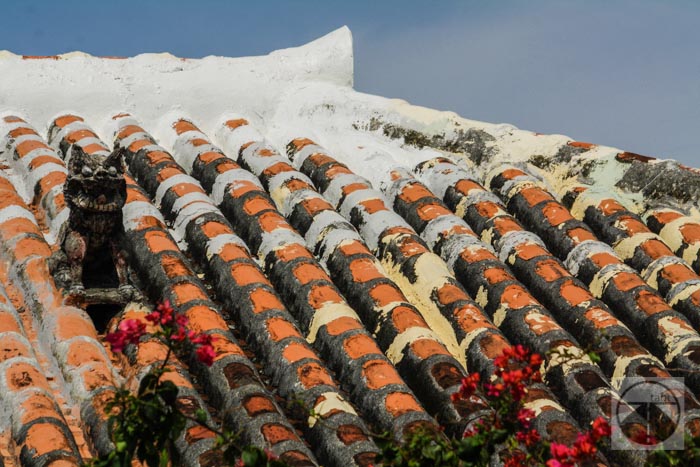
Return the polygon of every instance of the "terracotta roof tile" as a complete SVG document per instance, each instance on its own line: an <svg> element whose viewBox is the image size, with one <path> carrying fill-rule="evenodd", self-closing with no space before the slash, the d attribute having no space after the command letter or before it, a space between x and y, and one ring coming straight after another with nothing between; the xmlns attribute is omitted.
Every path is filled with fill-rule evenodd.
<svg viewBox="0 0 700 467"><path fill-rule="evenodd" d="M106 436L106 422L99 395L113 392L116 372L101 344L95 338L97 334L91 321L83 310L62 305L59 293L55 288L46 262L50 251L36 222L24 223L20 229L12 225L12 213L5 215L6 221L0 224L0 233L3 239L1 250L2 268L16 278L10 283L4 283L16 290L16 297L30 312L41 326L41 330L27 329L25 324L25 332L32 332L46 342L52 350L52 355L46 357L40 349L32 349L44 363L33 367L43 379L50 361L55 360L67 384L67 392L84 415L83 434L97 452L107 453L112 448ZM79 463L83 453L79 453L72 431L60 418L71 417L59 411L60 416L56 421L45 424L38 423L27 440L41 441L44 436L38 435L41 430L46 431L46 439L56 440L56 446L65 446L57 450L37 446L38 460L30 462L43 462L48 458L64 458ZM1 199L12 200L14 212L27 212L27 207L11 185L3 185L0 195ZM15 247L26 239L32 239L37 245L30 253ZM43 388L56 397L63 397L64 388L47 387ZM83 351L84 346L92 347L97 351L87 353ZM27 381L32 380L30 370L18 374L27 374ZM78 341L84 342L83 346L72 345ZM8 371L20 371L17 367L13 369L8 366ZM61 437L65 437L65 443L57 441ZM27 424L23 433L33 425ZM68 454L62 450L68 449L72 454ZM0 177L6 180L4 171ZM88 430L95 436L88 436ZM3 274L5 282L8 276ZM24 384L15 378L18 384ZM94 374L100 375L96 380Z"/></svg>
<svg viewBox="0 0 700 467"><path fill-rule="evenodd" d="M191 417L196 417L197 411L202 411L206 414L206 421L209 426L217 426L207 412L207 405L195 389L185 365L176 358L171 356L167 368L168 372L163 375L163 380L172 382L178 389L177 405L183 412ZM188 419L184 430L176 444L177 453L191 465L200 467L209 464L205 461L216 452L214 433L210 431L198 432L202 428L195 422ZM129 352L125 372L132 375L129 382L129 387L136 388L151 367L161 365L167 354L167 347L161 342L155 339L143 339L134 352ZM152 326L145 318L146 314L152 310L130 303L119 318L123 319L135 319L147 326ZM119 323L115 318L112 323L111 330L116 330Z"/></svg>
<svg viewBox="0 0 700 467"><path fill-rule="evenodd" d="M658 375L671 376L662 363L645 349L626 325L613 314L605 303L595 298L585 285L568 271L577 272L579 258L572 256L568 268L547 250L542 239L523 227L504 235L498 230L489 228L495 218L510 218L519 225L498 200L491 197L486 189L473 179L473 175L446 159L435 159L421 164L415 169L420 178L432 184L440 180L439 173L450 177L452 184L444 189L444 200L447 205L462 213L462 218L475 228L476 232L483 234L487 231L492 245L516 275L552 312L554 317L581 342L593 342L601 358L601 368L615 386L621 377L654 377ZM686 400L692 401L694 415L688 421L687 425L691 431L695 430L695 420L700 415L698 402L691 391L686 391ZM489 203L499 207L492 216L478 207L482 203ZM535 205L554 199L550 194L536 195L541 201ZM531 193L533 189L525 189L521 193Z"/></svg>
<svg viewBox="0 0 700 467"><path fill-rule="evenodd" d="M310 428L309 435L323 444L319 452L330 462L351 465L362 453L376 452L376 447L365 438L358 438L356 443L339 443L339 433L350 427L359 432L368 432L363 422L356 415L354 408L346 403L330 373L299 332L295 322L275 293L273 287L252 258L243 240L235 235L229 223L209 199L191 195L202 191L198 182L186 174L163 149L165 163L150 164L149 152L159 149L129 153L129 165L135 169L135 173L140 179L158 178L162 180L177 179L179 183L166 185L162 183L153 195L159 197L165 214L186 231L185 238L191 252L216 285L217 293L245 331L263 333L250 336L280 384L281 394L288 397L301 397L309 407L317 407L317 411L324 420ZM334 400L336 409L326 414L322 409L325 400ZM159 175L167 168L176 170L166 179ZM198 204L209 207L198 212L189 208ZM305 388L303 395L296 396L298 386ZM225 252L236 251L233 257ZM193 188L183 190L187 185Z"/></svg>
<svg viewBox="0 0 700 467"><path fill-rule="evenodd" d="M226 186L235 183L227 173L242 174L242 167L228 163L225 171L216 170L222 163L221 159L205 165L198 158L197 147L189 143L189 139L179 139L182 151L175 155L192 168L192 172L219 203L220 208L238 234L247 241L252 252L265 262L267 274L298 321L300 328L308 340L320 350L332 348L337 349L326 357L329 366L337 372L341 381L352 389L350 394L356 394L363 399L356 400L364 416L399 436L416 423L431 424L430 420L419 404L399 418L385 403L378 407L372 402L372 409L359 401L386 400L396 390L414 398L400 377L389 386L374 386L366 377L365 372L347 371L370 358L382 362L386 359L353 310L339 293L324 270L306 249L304 240L277 210L272 199L281 199L275 194L281 192L276 183L300 183L308 188L312 186L303 174L286 176L294 170L291 166L276 175L269 170L259 183L253 174L241 177L249 183L249 189L240 194ZM245 168L257 170L261 174L269 167L288 160L254 141L242 150L239 159ZM361 346L347 344L358 335L366 336ZM263 190L262 185L268 185L272 198ZM241 124L234 131L244 129L249 125ZM198 133L196 138L207 139L204 134Z"/></svg>
<svg viewBox="0 0 700 467"><path fill-rule="evenodd" d="M686 215L681 211L666 207L655 209L649 209L646 213L646 222L651 231L658 234L673 251L678 256L691 265L696 273L700 274L700 220Z"/></svg>
<svg viewBox="0 0 700 467"><path fill-rule="evenodd" d="M474 233L423 185L407 173L396 172L392 175L393 181L384 191L394 202L394 206L422 235L425 240L448 261L456 277L466 290L479 299L479 303L499 327L503 329L510 339L524 343L546 357L545 378L550 382L561 376L564 380L553 384L565 390L558 395L565 401L573 405L591 397L584 395L590 391L602 400L612 397L619 398L612 389L604 389L607 385L600 369L584 358L574 361L567 361L563 371L556 366L565 362L558 360L557 352L563 347L573 354L583 355L584 351L578 347L578 343L554 321L552 316L512 275L507 266L501 263L490 247L480 242ZM577 372L597 376L601 385L578 388ZM433 206L428 215L414 216L415 212L426 206ZM598 402L600 409L598 415L607 416L602 402ZM584 396L568 399L580 391Z"/></svg>
<svg viewBox="0 0 700 467"><path fill-rule="evenodd" d="M698 171L673 163L584 142L471 122L451 116L396 110L375 112L371 99L355 105L305 103L287 127L267 112L220 120L209 138L193 121L148 109L148 129L126 112L98 120L99 112L84 113L97 123L107 120L114 139L105 140L77 112L34 123L11 112L0 118L0 367L3 411L11 422L0 421L0 462L5 465L76 464L112 449L107 433L104 404L122 382L132 386L166 354L158 341L148 341L120 356L112 355L87 312L66 302L48 267L70 213L63 191L73 149L107 157L115 146L126 151L127 201L122 213L131 270L144 298L131 303L110 321L111 330L123 319L142 319L150 303L166 297L189 320L192 330L214 335L215 365L206 367L187 354L172 360L168 377L179 387L182 409L224 413L222 424L243 432L244 440L270 450L296 465L369 465L378 450L369 432L387 430L399 439L418 426L444 425L455 435L491 410L483 396L456 403L450 399L468 371L491 377L494 358L509 344L523 344L544 355L544 382L528 389L527 404L536 411L536 426L547 439L570 443L578 430L599 415L610 418L610 403L620 399L621 377L686 378L667 391L685 402L685 432L700 435L700 233ZM177 445L185 465L211 465L215 458L212 435L189 423ZM642 451L604 451L611 462L642 465ZM338 121L319 132L314 123L334 112L350 112L352 131ZM278 401L300 401L317 415L301 417ZM317 136L329 150L305 136L286 141L301 130ZM643 421L633 414L623 428L633 432ZM220 107L204 97L194 108ZM596 351L601 361L595 364L585 352ZM279 113L292 101L280 98ZM286 143L286 155L274 146Z"/></svg>
<svg viewBox="0 0 700 467"><path fill-rule="evenodd" d="M552 226L540 214L541 207L557 202L545 201L532 207L527 204L520 193L512 189L504 193L509 178L507 170L495 170L491 181L491 188L497 191L508 204L510 210L532 231L540 235L550 249L556 252L582 282L587 284L594 296L602 300L639 336L644 338L646 347L667 365L690 370L698 367L695 356L700 337L683 315L672 310L656 292L646 284L638 273L624 263L608 245L598 240L587 225L579 220L572 220L559 227ZM685 374L687 383L697 391L696 372ZM581 240L579 236L569 235L574 228L588 232L590 239ZM597 262L595 257L603 255L608 259L604 264ZM560 209L567 210L560 203ZM645 297L653 298L652 302Z"/></svg>
<svg viewBox="0 0 700 467"><path fill-rule="evenodd" d="M687 317L696 328L700 327L700 277L688 263L674 254L661 237L651 231L638 216L628 210L611 194L602 198L591 196L588 190L575 192L571 191L565 196L565 200L603 240L614 248L616 252L626 263L641 273L646 282L659 292L667 303ZM608 206L603 210L602 205Z"/></svg>
<svg viewBox="0 0 700 467"><path fill-rule="evenodd" d="M295 164L307 173L319 186L323 185L330 186L330 183L322 183L318 179L326 175L338 162L326 154L323 154L321 148L317 146L310 146L311 142L306 140L307 144L300 145L293 142L288 145L288 150ZM437 286L434 290L436 297L436 306L440 307L442 306L457 303L460 308L464 309L465 305L469 306L469 299L459 287L453 283L448 283ZM550 411L536 411L538 416L545 416L547 421L542 424L549 427L549 424L568 424L573 427L573 422L549 393L545 388L537 402L533 400L532 403L539 406L543 405L543 401L550 401L548 405L553 408L555 408L554 412ZM424 228L433 218L426 219L425 216L446 214L448 209L438 206L437 209L432 209L427 213L422 216L417 216L413 218ZM419 187L417 196L412 196L408 195L407 199L412 199L418 203L424 196L429 194L428 190L424 187ZM424 254L425 248L420 240L416 239L415 247L412 256ZM378 204L383 208L376 211L369 212L370 216L376 212L389 211L380 198L374 198ZM399 278L398 283L402 285L408 283L409 285L412 281L404 276ZM307 153L300 153L295 152L299 149L307 148ZM416 292L409 286L406 293ZM493 325L486 323L487 329ZM415 275L419 276L420 272L417 271ZM365 191L370 189L365 185ZM340 213L344 212L341 206ZM477 323L472 322L470 327ZM440 235L436 230L435 235ZM343 171L347 174L350 171ZM472 232L467 227L467 231ZM490 370L485 369L486 373ZM313 151L313 155L309 154ZM380 255L380 259L384 258Z"/></svg>
<svg viewBox="0 0 700 467"><path fill-rule="evenodd" d="M405 377L414 390L441 422L458 427L479 416L478 411L453 406L450 396L457 390L457 385L465 373L459 363L450 357L443 344L395 284L385 274L376 258L370 253L353 227L336 213L331 203L321 196L307 177L293 167L290 162L272 150L264 151L262 157L270 159L270 166L251 159L257 156L248 152L252 146L248 146L241 154L242 163L257 168L262 181L270 191L277 205L301 234L305 235L308 245L316 251L323 251L321 261L329 271L334 281L358 312L365 326L376 330L378 344ZM420 355L413 353L412 341L419 348L429 345L438 352L428 362ZM451 386L446 386L434 377L437 365L453 374ZM398 313L411 320L411 327L397 327ZM321 271L314 264L300 263L300 267ZM270 173L269 167L278 167L285 176ZM363 335L362 341L372 341L368 336ZM291 272L298 277L296 268Z"/></svg>

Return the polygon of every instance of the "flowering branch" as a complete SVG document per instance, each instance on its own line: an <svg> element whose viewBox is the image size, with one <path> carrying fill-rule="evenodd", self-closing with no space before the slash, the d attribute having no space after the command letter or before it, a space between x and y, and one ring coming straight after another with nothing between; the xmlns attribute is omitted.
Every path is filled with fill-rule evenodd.
<svg viewBox="0 0 700 467"><path fill-rule="evenodd" d="M142 378L136 395L124 388L119 389L112 400L107 403L106 411L109 415L109 433L116 449L108 455L91 461L92 467L130 467L134 458L151 467L164 467L177 464L177 453L174 447L188 420L197 423L216 435L216 447L222 451L222 460L229 465L249 467L281 467L286 465L269 451L251 446L242 448L236 445L236 436L228 431L220 431L208 425L206 412L199 410L194 417L182 412L177 405L178 388L174 383L161 379L169 370L168 366L172 355L193 352L199 362L208 366L212 365L216 356L213 346L213 336L203 333L196 333L187 329L188 319L184 314L175 313L169 302L165 301L157 305L156 309L145 316L145 320L132 319L122 320L114 332L108 333L105 338L114 353L122 353L130 345L138 346L144 337L159 340L167 349L165 356L158 367L153 368Z"/></svg>
<svg viewBox="0 0 700 467"><path fill-rule="evenodd" d="M543 440L539 432L531 426L536 413L525 406L525 398L531 385L543 381L539 369L543 360L540 355L530 352L521 345L505 348L504 353L494 360L496 370L490 381L482 381L479 373L473 373L462 379L459 391L452 396L454 401L467 400L479 392L488 400L493 412L465 430L461 439L449 439L424 432L416 432L403 446L384 445L381 462L383 466L406 467L417 465L437 465L455 467L485 467L492 464L495 458L499 458L505 467L572 467L585 464L596 459L599 445L610 435L610 425L602 418L596 419L590 430L579 434L577 440L570 446Z"/></svg>
<svg viewBox="0 0 700 467"><path fill-rule="evenodd" d="M212 344L214 338L210 335L202 333L197 334L187 329L188 319L184 314L176 314L167 300L158 304L155 310L145 316L145 320L158 327L148 335L158 339L166 345L168 352L161 365L161 371L165 368L172 351L183 351L190 347L194 347L197 358L200 362L208 366L212 365L215 357L215 353ZM137 345L146 333L146 323L136 319L129 319L121 322L115 332L107 334L105 339L111 346L113 352L118 353L123 352L124 348L129 344Z"/></svg>

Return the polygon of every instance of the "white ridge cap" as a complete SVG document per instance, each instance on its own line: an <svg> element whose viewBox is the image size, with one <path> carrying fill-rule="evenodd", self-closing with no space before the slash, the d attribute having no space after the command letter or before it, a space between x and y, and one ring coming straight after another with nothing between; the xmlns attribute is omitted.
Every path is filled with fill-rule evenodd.
<svg viewBox="0 0 700 467"><path fill-rule="evenodd" d="M82 52L73 52L61 55L56 59L45 58L25 59L10 52L0 52L0 87L3 91L0 101L2 108L17 109L31 122L42 125L59 112L64 113L68 109L84 118L98 131L112 125L110 112L123 111L139 117L145 129L155 129L161 117L169 111L180 109L196 121L206 123L209 129L220 115L236 109L253 114L262 114L269 111L286 91L296 84L307 82L322 82L349 88L353 85L353 61L352 36L348 27L343 27L302 46L275 51L266 56L233 58L211 56L199 59L182 59L167 53L139 55L118 60L92 56Z"/></svg>

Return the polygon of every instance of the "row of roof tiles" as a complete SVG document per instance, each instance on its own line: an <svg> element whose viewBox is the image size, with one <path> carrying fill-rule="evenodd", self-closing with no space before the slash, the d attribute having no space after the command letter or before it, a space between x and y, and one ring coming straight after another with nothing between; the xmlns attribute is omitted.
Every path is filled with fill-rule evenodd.
<svg viewBox="0 0 700 467"><path fill-rule="evenodd" d="M196 377L212 407L228 426L244 429L244 441L268 448L294 465L367 465L377 451L367 427L389 431L398 439L415 426L441 423L458 432L490 410L481 397L455 404L451 399L467 369L490 376L494 358L505 346L518 342L545 354L545 383L531 389L526 403L537 413L536 428L548 438L567 443L596 416L610 417L610 400L619 400L618 376L664 377L689 369L685 383L669 390L686 401L685 431L698 435L700 407L693 393L699 390L697 314L697 221L667 210L649 212L645 223L607 199L602 203L584 202L587 190L579 188L564 197L575 217L532 175L515 168L497 168L486 179L489 192L471 174L446 159L429 160L410 171L395 171L381 193L309 139L298 139L289 143L285 157L243 119L227 121L217 132L222 151L189 120L173 122L175 142L172 154L159 145L129 114L116 115L115 143L126 150L128 197L123 213L131 263L152 301L169 298L178 312L186 314L195 330L216 335L216 362L210 369L189 358L174 362L172 378L180 388L183 408L206 407L189 378ZM24 465L43 465L56 458L71 464L109 449L101 406L124 376L133 382L164 355L156 342L148 342L125 359L115 360L104 347L84 311L63 305L46 267L53 240L68 216L62 191L70 146L79 145L86 153L107 156L111 150L79 116L66 115L52 122L47 143L21 118L5 117L2 125L6 159L26 183L18 188L5 176L0 221L5 286L18 289L18 295L5 301L9 311L25 303L35 315L37 329L55 329L56 333L25 342L26 354L43 352L45 342L51 350L44 364L7 359L8 369L30 364L37 375L29 384L39 385L54 411L53 421L23 419L24 389L10 387L5 409L13 415L10 435ZM228 326L238 327L283 399L300 399L313 413L301 437L265 385ZM190 425L178 445L186 465L209 465L214 461L211 438ZM71 399L61 407L57 391L41 384L54 360ZM609 451L610 460L641 464L642 451ZM602 358L598 367L577 342L592 342ZM622 428L629 433L642 428L642 418L631 416ZM144 309L132 303L118 319L143 316ZM0 334L3 345L23 336L15 330ZM33 195L32 207L24 205L17 188ZM81 408L79 418L66 408L73 404ZM42 430L39 436L26 436L31 429Z"/></svg>

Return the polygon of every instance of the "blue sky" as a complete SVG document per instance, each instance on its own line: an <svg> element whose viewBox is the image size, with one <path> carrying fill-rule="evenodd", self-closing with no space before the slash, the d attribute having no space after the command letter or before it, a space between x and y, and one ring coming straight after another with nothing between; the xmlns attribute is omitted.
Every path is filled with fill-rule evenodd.
<svg viewBox="0 0 700 467"><path fill-rule="evenodd" d="M186 57L259 55L280 48L303 44L345 24L352 29L355 42L355 87L360 91L408 100L413 103L452 111L476 120L511 123L521 128L547 133L563 133L580 140L616 146L634 152L662 157L671 157L700 168L700 27L700 1L548 1L544 0L483 2L467 1L247 1L140 1L2 0L1 4L0 47L19 54L47 55L79 50L98 55L129 56L145 52L167 52Z"/></svg>

